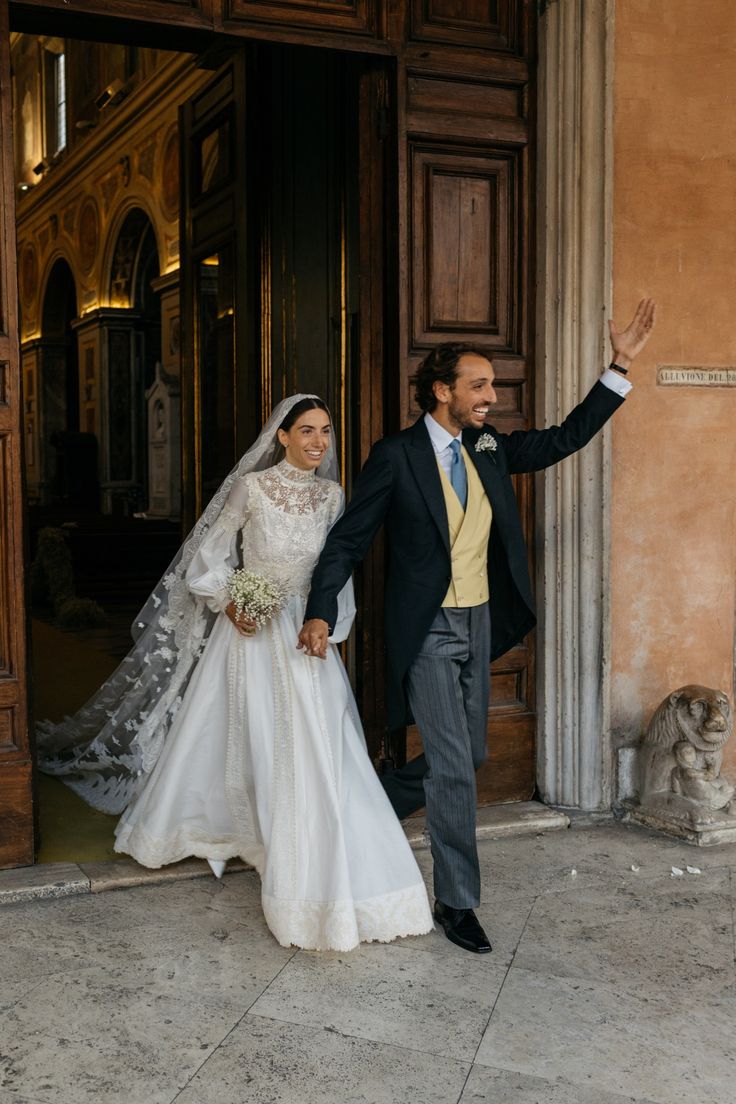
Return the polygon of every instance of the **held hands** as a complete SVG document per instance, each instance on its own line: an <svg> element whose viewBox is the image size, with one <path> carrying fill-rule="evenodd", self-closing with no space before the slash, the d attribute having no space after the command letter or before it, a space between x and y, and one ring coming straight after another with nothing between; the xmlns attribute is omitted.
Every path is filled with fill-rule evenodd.
<svg viewBox="0 0 736 1104"><path fill-rule="evenodd" d="M238 615L234 603L230 602L224 610L225 614L240 633L245 636L253 636L257 630L256 623Z"/></svg>
<svg viewBox="0 0 736 1104"><path fill-rule="evenodd" d="M306 655L326 659L328 646L329 626L324 620L314 618L305 622L299 634L297 648L304 651Z"/></svg>
<svg viewBox="0 0 736 1104"><path fill-rule="evenodd" d="M637 308L633 319L626 329L617 332L611 319L608 323L611 343L613 351L614 363L626 369L648 342L655 322L656 312L656 305L653 299L645 298L640 301Z"/></svg>

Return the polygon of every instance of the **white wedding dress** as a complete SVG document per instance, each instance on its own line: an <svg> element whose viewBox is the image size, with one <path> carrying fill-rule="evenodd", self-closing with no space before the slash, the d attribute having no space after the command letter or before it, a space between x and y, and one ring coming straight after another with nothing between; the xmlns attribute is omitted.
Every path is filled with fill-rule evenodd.
<svg viewBox="0 0 736 1104"><path fill-rule="evenodd" d="M217 861L239 856L260 872L265 919L279 943L310 949L350 950L362 942L429 932L433 925L425 887L408 843L369 759L349 682L337 649L330 645L326 661L307 656L296 647L311 575L331 525L342 510L343 493L338 483L282 463L235 479L225 508L202 542L185 574L190 590L220 614L196 666L157 763L145 785L124 812L116 831L116 850L130 854L141 864L154 868L193 855ZM225 614L228 574L241 562L247 568L285 583L289 596L285 609L251 638L240 635ZM332 638L336 642L347 637L355 611L350 587L340 597L339 620Z"/></svg>

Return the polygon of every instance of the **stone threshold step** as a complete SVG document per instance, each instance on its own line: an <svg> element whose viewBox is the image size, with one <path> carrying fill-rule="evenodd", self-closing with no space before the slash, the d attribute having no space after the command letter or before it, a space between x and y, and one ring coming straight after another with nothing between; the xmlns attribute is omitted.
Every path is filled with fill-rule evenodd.
<svg viewBox="0 0 736 1104"><path fill-rule="evenodd" d="M482 807L477 810L476 838L480 840L524 835L569 828L571 821L567 813L535 801L529 801ZM417 816L404 821L403 825L408 839L413 849L429 848L429 839L426 828L426 818Z"/></svg>
<svg viewBox="0 0 736 1104"><path fill-rule="evenodd" d="M144 885L160 884L172 881L213 876L206 862L198 859L190 859L158 869L152 870L141 866L131 859L122 858L108 861L42 864L0 871L0 905L39 899L57 898ZM537 802L532 801L485 807L478 810L476 835L478 839L489 839L545 832L569 827L570 819L566 814ZM403 823L411 848L418 850L429 846L425 817L414 817ZM227 867L227 874L252 869L240 860L231 860Z"/></svg>

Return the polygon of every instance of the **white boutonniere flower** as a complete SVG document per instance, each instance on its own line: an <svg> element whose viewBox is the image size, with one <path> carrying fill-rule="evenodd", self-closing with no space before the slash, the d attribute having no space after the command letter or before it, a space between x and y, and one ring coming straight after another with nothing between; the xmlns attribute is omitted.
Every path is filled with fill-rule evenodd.
<svg viewBox="0 0 736 1104"><path fill-rule="evenodd" d="M495 453L498 447L498 443L491 433L482 433L475 445L475 451L479 453L488 452L492 454Z"/></svg>

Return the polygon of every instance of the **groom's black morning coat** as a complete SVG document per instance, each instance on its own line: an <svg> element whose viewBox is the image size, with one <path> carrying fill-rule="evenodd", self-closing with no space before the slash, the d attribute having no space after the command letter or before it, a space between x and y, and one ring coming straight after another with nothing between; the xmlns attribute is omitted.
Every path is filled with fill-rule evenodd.
<svg viewBox="0 0 736 1104"><path fill-rule="evenodd" d="M411 720L402 683L445 597L451 578L449 527L436 455L422 417L410 428L376 442L356 482L346 511L329 534L313 576L304 620L317 617L334 626L337 615L337 596L355 566L361 562L381 524L385 523L388 560L385 593L385 632L388 670L387 695L388 728L395 729ZM524 540L510 475L548 468L586 445L624 400L599 381L559 427L502 434L492 427L463 430L463 442L476 467L494 512L488 547L488 563L493 659L520 641L536 623ZM489 432L498 444L495 452L475 449L481 434Z"/></svg>

